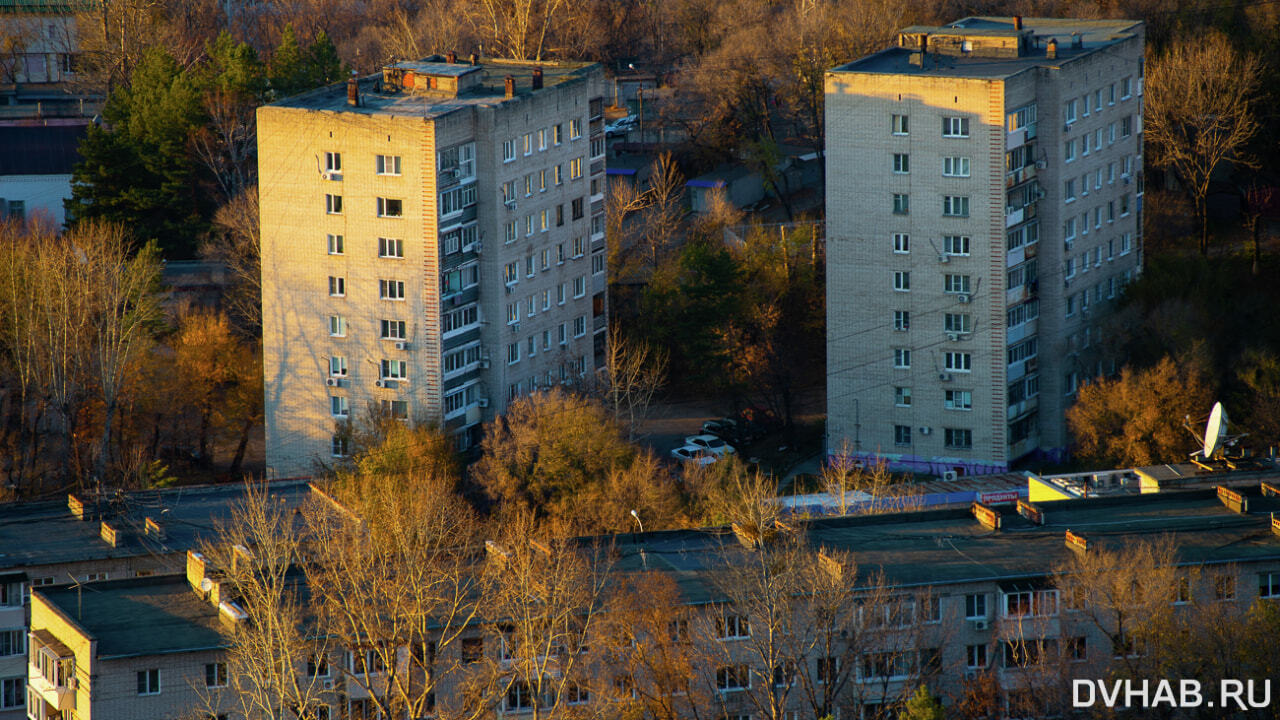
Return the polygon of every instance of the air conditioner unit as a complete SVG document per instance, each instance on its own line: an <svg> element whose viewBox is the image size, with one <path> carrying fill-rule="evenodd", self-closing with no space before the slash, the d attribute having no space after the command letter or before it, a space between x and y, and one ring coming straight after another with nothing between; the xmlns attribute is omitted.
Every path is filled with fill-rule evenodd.
<svg viewBox="0 0 1280 720"><path fill-rule="evenodd" d="M477 406L481 408L488 408L490 404L489 398L482 397L477 400Z"/></svg>
<svg viewBox="0 0 1280 720"><path fill-rule="evenodd" d="M326 679L321 681L321 689L325 691L333 690L334 686L334 681L331 679Z"/></svg>
<svg viewBox="0 0 1280 720"><path fill-rule="evenodd" d="M520 324L521 323L517 322L510 325L511 329L513 333L518 333L520 329Z"/></svg>
<svg viewBox="0 0 1280 720"><path fill-rule="evenodd" d="M989 629L989 621L985 619L980 620L976 620L972 621L972 626L973 630L978 631L985 631Z"/></svg>
<svg viewBox="0 0 1280 720"><path fill-rule="evenodd" d="M963 677L967 680L973 680L977 678L978 673L974 670L966 670Z"/></svg>
<svg viewBox="0 0 1280 720"><path fill-rule="evenodd" d="M340 387L340 382L339 378L335 377L326 378L326 385L332 387Z"/></svg>
<svg viewBox="0 0 1280 720"><path fill-rule="evenodd" d="M967 304L971 302L971 295L967 294L960 294L957 298L959 302L963 304Z"/></svg>
<svg viewBox="0 0 1280 720"><path fill-rule="evenodd" d="M1037 168L1042 170L1047 168L1047 160L1037 160L1035 164Z"/></svg>
<svg viewBox="0 0 1280 720"><path fill-rule="evenodd" d="M952 342L956 342L960 340L960 333L950 332L946 334L947 339Z"/></svg>
<svg viewBox="0 0 1280 720"><path fill-rule="evenodd" d="M945 264L950 262L950 255L944 253L939 256L939 262Z"/></svg>
<svg viewBox="0 0 1280 720"><path fill-rule="evenodd" d="M379 388L385 388L389 387L387 380L380 379L375 382L375 386Z"/></svg>
<svg viewBox="0 0 1280 720"><path fill-rule="evenodd" d="M409 350L409 343L405 341L399 341L394 344L395 350Z"/></svg>
<svg viewBox="0 0 1280 720"><path fill-rule="evenodd" d="M942 480L944 481L953 482L957 480L959 476L956 471L952 470L953 471L945 471L942 475Z"/></svg>
<svg viewBox="0 0 1280 720"><path fill-rule="evenodd" d="M1130 175L1124 174L1126 175L1122 175L1122 179L1123 183L1127 185L1131 183L1132 179Z"/></svg>
<svg viewBox="0 0 1280 720"><path fill-rule="evenodd" d="M514 199L509 199L504 202L504 205L508 208L514 210L517 208L517 201Z"/></svg>
<svg viewBox="0 0 1280 720"><path fill-rule="evenodd" d="M468 250L477 254L480 254L482 251L482 241L476 241L466 248L464 248L464 252Z"/></svg>
<svg viewBox="0 0 1280 720"><path fill-rule="evenodd" d="M342 175L340 171L330 170L326 170L321 173L324 180L339 181L342 179Z"/></svg>
<svg viewBox="0 0 1280 720"><path fill-rule="evenodd" d="M480 369L486 369L490 368L490 362L489 358L483 358L479 360L478 365Z"/></svg>
<svg viewBox="0 0 1280 720"><path fill-rule="evenodd" d="M943 382L948 382L952 380L952 377L950 373L943 372L939 374L939 380Z"/></svg>
<svg viewBox="0 0 1280 720"><path fill-rule="evenodd" d="M507 294L512 294L513 292L513 286L509 284L505 286L506 295Z"/></svg>
<svg viewBox="0 0 1280 720"><path fill-rule="evenodd" d="M920 426L919 429L919 433L924 436L930 435L932 430L931 427L925 426Z"/></svg>

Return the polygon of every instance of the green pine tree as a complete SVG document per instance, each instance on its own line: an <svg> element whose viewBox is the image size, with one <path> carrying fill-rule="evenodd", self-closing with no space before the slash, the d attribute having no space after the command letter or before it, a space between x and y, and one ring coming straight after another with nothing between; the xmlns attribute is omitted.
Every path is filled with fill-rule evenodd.
<svg viewBox="0 0 1280 720"><path fill-rule="evenodd" d="M906 703L901 718L905 720L945 720L945 713L940 700L932 694L926 686L922 684L916 690L912 697Z"/></svg>

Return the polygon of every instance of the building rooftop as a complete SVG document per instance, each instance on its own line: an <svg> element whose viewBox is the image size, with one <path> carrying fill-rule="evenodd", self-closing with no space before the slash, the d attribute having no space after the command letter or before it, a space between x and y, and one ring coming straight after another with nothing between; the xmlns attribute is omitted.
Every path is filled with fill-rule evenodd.
<svg viewBox="0 0 1280 720"><path fill-rule="evenodd" d="M88 121L74 124L26 125L0 126L0 147L6 148L6 152L0 154L0 175L43 175L70 174L75 164L81 161L78 148L86 133Z"/></svg>
<svg viewBox="0 0 1280 720"><path fill-rule="evenodd" d="M890 586L907 588L971 582L992 582L1044 578L1072 556L1064 541L1067 529L1100 547L1114 549L1139 539L1152 539L1169 533L1177 544L1179 561L1188 564L1213 564L1280 559L1280 536L1271 533L1269 511L1280 509L1280 499L1261 496L1256 488L1246 491L1250 512L1239 515L1223 505L1212 490L1080 500L1065 500L1042 506L1045 522L1038 526L1011 508L998 508L1003 527L995 532L986 528L966 509L928 511L812 520L795 524L813 546L852 552L864 579L881 570ZM616 537L622 570L663 570L673 574L687 602L697 604L715 601L720 594L708 578L709 571L745 553L732 530L722 527L690 531L654 532Z"/></svg>
<svg viewBox="0 0 1280 720"><path fill-rule="evenodd" d="M270 106L326 111L423 117L438 117L466 106L501 104L507 99L505 81L509 75L514 81L514 97L528 96L540 91L534 89L535 74L541 68L542 90L582 80L601 67L597 63L544 61L532 62L479 58L476 64L446 61L443 56L433 56L420 61L402 62L387 66L381 73L358 78L359 104L352 106L348 100L348 83L338 83L277 101Z"/></svg>
<svg viewBox="0 0 1280 720"><path fill-rule="evenodd" d="M218 609L197 595L191 588L183 575L165 575L152 577L102 581L77 587L41 588L33 590L78 626L85 635L98 641L97 655L100 660L228 647L222 635Z"/></svg>
<svg viewBox="0 0 1280 720"><path fill-rule="evenodd" d="M899 31L898 45L832 69L836 73L844 72L994 79L1011 76L1038 67L1057 67L1143 33L1141 21L1046 18L969 17L945 26L911 26ZM1050 40L1056 41L1056 53L1049 57Z"/></svg>
<svg viewBox="0 0 1280 720"><path fill-rule="evenodd" d="M0 505L0 570L30 568L46 565L182 552L211 537L221 522L229 521L234 507L245 495L245 485L237 484L194 486L118 494L87 505L94 519L82 520L73 515L66 501L11 503ZM269 491L289 508L300 508L310 495L309 483L305 479L271 482ZM114 547L102 538L101 523L104 519L119 531ZM146 532L146 520L149 516L163 531L163 538ZM179 557L172 561L174 572L181 571L185 560ZM58 577L54 582L66 582L70 578Z"/></svg>

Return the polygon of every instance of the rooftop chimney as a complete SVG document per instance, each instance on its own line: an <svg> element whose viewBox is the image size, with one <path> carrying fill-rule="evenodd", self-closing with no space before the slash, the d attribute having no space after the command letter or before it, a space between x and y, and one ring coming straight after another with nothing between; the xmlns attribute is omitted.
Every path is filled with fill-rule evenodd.
<svg viewBox="0 0 1280 720"><path fill-rule="evenodd" d="M449 64L457 64L457 55L455 51L449 51L446 55L446 62Z"/></svg>
<svg viewBox="0 0 1280 720"><path fill-rule="evenodd" d="M1055 38L1050 38L1046 45L1046 59L1057 59L1057 42Z"/></svg>
<svg viewBox="0 0 1280 720"><path fill-rule="evenodd" d="M504 80L505 90L505 96L508 100L513 97L515 93L515 80L513 76L507 75Z"/></svg>
<svg viewBox="0 0 1280 720"><path fill-rule="evenodd" d="M1013 16L1014 29L1019 31L1023 29L1023 23L1022 16L1018 15Z"/></svg>
<svg viewBox="0 0 1280 720"><path fill-rule="evenodd" d="M347 84L347 104L353 107L358 107L360 103L358 81L355 71L353 70Z"/></svg>
<svg viewBox="0 0 1280 720"><path fill-rule="evenodd" d="M473 51L470 55L470 65L475 66L479 66L479 55Z"/></svg>
<svg viewBox="0 0 1280 720"><path fill-rule="evenodd" d="M543 69L540 65L534 68L532 76L532 90L539 90L543 88Z"/></svg>
<svg viewBox="0 0 1280 720"><path fill-rule="evenodd" d="M1081 35L1077 32L1072 32L1072 48L1077 49L1082 48L1083 44L1083 39Z"/></svg>

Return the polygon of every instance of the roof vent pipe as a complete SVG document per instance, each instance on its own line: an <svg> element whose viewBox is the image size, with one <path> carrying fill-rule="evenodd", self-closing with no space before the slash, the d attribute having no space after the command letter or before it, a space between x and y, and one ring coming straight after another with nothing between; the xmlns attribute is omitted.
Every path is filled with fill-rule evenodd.
<svg viewBox="0 0 1280 720"><path fill-rule="evenodd" d="M543 69L540 65L534 68L532 75L532 90L539 90L543 88Z"/></svg>
<svg viewBox="0 0 1280 720"><path fill-rule="evenodd" d="M1046 59L1057 59L1057 42L1055 38L1050 38L1047 43L1046 48Z"/></svg>
<svg viewBox="0 0 1280 720"><path fill-rule="evenodd" d="M1020 31L1023 29L1023 21L1022 16L1016 14L1013 18L1014 29Z"/></svg>
<svg viewBox="0 0 1280 720"><path fill-rule="evenodd" d="M446 55L446 62L449 64L457 64L457 55L455 51L449 51Z"/></svg>
<svg viewBox="0 0 1280 720"><path fill-rule="evenodd" d="M471 66L479 66L479 56L476 52L472 52L469 59Z"/></svg>
<svg viewBox="0 0 1280 720"><path fill-rule="evenodd" d="M353 70L347 84L347 104L353 107L358 107L360 103L358 81L356 72Z"/></svg>
<svg viewBox="0 0 1280 720"><path fill-rule="evenodd" d="M515 91L515 80L513 76L507 75L504 80L505 90L505 97L508 99L514 97Z"/></svg>

